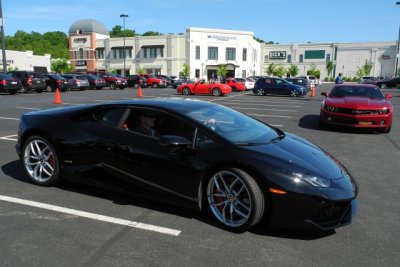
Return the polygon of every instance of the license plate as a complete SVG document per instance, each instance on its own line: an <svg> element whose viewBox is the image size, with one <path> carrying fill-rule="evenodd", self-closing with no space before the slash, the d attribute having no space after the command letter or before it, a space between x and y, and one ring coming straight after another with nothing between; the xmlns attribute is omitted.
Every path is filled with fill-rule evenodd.
<svg viewBox="0 0 400 267"><path fill-rule="evenodd" d="M359 125L372 125L372 122L365 121L361 121L360 120Z"/></svg>
<svg viewBox="0 0 400 267"><path fill-rule="evenodd" d="M11 82L11 84L17 84L17 82Z"/></svg>

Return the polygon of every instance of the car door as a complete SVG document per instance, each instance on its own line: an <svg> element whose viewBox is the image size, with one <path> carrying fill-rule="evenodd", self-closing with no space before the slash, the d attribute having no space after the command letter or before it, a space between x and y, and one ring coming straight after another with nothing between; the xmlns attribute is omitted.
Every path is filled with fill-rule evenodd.
<svg viewBox="0 0 400 267"><path fill-rule="evenodd" d="M290 93L291 87L289 83L281 79L274 79L274 93L280 95L289 95Z"/></svg>
<svg viewBox="0 0 400 267"><path fill-rule="evenodd" d="M105 168L113 173L118 177L133 184L137 184L182 198L188 200L192 200L197 187L195 181L199 174L196 170L197 153L194 149L183 147L166 146L161 144L159 137L154 137L143 134L136 131L139 119L144 110L148 111L148 109L138 108L117 108L110 112L111 116L97 116L102 119L97 124L102 125L101 129L96 130L97 134L97 144L101 165ZM167 113L156 110L150 110L156 114L156 129L160 135L178 135L191 139L195 128L177 117ZM112 121L111 125L106 120ZM118 116L120 120L113 118Z"/></svg>
<svg viewBox="0 0 400 267"><path fill-rule="evenodd" d="M200 83L199 83L195 85L195 93L200 94L209 94L209 89L210 85L208 83L204 82Z"/></svg>

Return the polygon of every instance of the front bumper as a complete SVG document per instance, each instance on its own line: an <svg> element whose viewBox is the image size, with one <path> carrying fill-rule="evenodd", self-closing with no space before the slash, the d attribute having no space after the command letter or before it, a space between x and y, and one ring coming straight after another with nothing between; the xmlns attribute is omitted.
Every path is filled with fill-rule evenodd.
<svg viewBox="0 0 400 267"><path fill-rule="evenodd" d="M386 128L391 126L392 120L392 113L381 115L354 115L344 114L333 112L329 112L325 110L321 110L320 117L321 121L327 124L342 126L356 128Z"/></svg>

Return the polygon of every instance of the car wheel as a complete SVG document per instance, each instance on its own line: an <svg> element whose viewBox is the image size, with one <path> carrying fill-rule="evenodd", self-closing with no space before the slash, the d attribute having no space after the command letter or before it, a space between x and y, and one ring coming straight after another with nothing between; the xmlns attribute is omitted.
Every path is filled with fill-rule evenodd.
<svg viewBox="0 0 400 267"><path fill-rule="evenodd" d="M24 86L22 86L20 92L21 93L27 93L27 88Z"/></svg>
<svg viewBox="0 0 400 267"><path fill-rule="evenodd" d="M191 93L190 89L188 87L184 87L186 88L183 88L182 93L184 95L190 95Z"/></svg>
<svg viewBox="0 0 400 267"><path fill-rule="evenodd" d="M237 92L237 88L234 86L230 87L232 88L232 92Z"/></svg>
<svg viewBox="0 0 400 267"><path fill-rule="evenodd" d="M103 87L96 87L97 90L102 90Z"/></svg>
<svg viewBox="0 0 400 267"><path fill-rule="evenodd" d="M32 136L27 139L24 144L22 150L22 161L24 165L24 168L30 179L35 183L39 185L48 186L53 184L57 182L60 176L60 165L59 158L53 145L46 139L40 136Z"/></svg>
<svg viewBox="0 0 400 267"><path fill-rule="evenodd" d="M258 89L257 88L256 94L260 96L264 96L266 94L264 89L260 89L262 88Z"/></svg>
<svg viewBox="0 0 400 267"><path fill-rule="evenodd" d="M52 87L49 85L47 85L45 89L47 92L52 92Z"/></svg>
<svg viewBox="0 0 400 267"><path fill-rule="evenodd" d="M11 95L15 95L16 94L16 90L10 90L9 93Z"/></svg>
<svg viewBox="0 0 400 267"><path fill-rule="evenodd" d="M215 96L221 96L222 94L220 89L219 88L215 88L212 90L212 94Z"/></svg>
<svg viewBox="0 0 400 267"><path fill-rule="evenodd" d="M159 84L157 83L153 83L152 86L154 88L158 88L159 86Z"/></svg>
<svg viewBox="0 0 400 267"><path fill-rule="evenodd" d="M386 89L387 88L387 84L383 83L381 85L381 89Z"/></svg>
<svg viewBox="0 0 400 267"><path fill-rule="evenodd" d="M383 129L382 132L385 133L389 133L391 130L391 126L388 127Z"/></svg>
<svg viewBox="0 0 400 267"><path fill-rule="evenodd" d="M326 125L325 122L323 122L320 118L319 121L319 128L323 130L324 129L326 129Z"/></svg>
<svg viewBox="0 0 400 267"><path fill-rule="evenodd" d="M116 85L115 83L111 83L110 86L111 89L114 90L118 87Z"/></svg>
<svg viewBox="0 0 400 267"><path fill-rule="evenodd" d="M298 97L299 96L299 92L296 90L291 90L290 92L290 96L293 97Z"/></svg>
<svg viewBox="0 0 400 267"><path fill-rule="evenodd" d="M43 89L36 89L36 93L42 93L43 91Z"/></svg>
<svg viewBox="0 0 400 267"><path fill-rule="evenodd" d="M257 224L263 217L265 206L265 202L263 193L255 180L247 173L239 169L233 168L228 168L230 169L220 170L212 175L208 182L206 190L206 197L208 206L213 216L224 226L234 230L244 231Z"/></svg>

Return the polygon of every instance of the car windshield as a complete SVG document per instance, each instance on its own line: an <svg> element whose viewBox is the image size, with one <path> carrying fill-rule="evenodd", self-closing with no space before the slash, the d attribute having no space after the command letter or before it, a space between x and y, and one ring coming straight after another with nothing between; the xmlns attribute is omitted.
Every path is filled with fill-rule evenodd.
<svg viewBox="0 0 400 267"><path fill-rule="evenodd" d="M209 128L227 140L238 145L249 145L266 144L284 136L283 132L278 132L272 128L250 117L226 107L220 106L209 106L201 108L189 112L187 115L197 121Z"/></svg>
<svg viewBox="0 0 400 267"><path fill-rule="evenodd" d="M330 97L334 97L355 96L359 96L373 98L383 99L384 97L382 93L379 88L375 87L371 87L351 86L341 86L339 87L334 87L329 95Z"/></svg>

